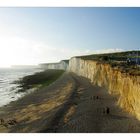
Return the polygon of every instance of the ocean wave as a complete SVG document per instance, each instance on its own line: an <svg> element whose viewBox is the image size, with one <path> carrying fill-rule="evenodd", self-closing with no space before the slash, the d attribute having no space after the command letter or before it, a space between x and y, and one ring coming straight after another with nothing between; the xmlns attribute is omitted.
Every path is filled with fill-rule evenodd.
<svg viewBox="0 0 140 140"><path fill-rule="evenodd" d="M0 107L5 105L9 103L14 100L16 100L22 96L23 96L27 93L22 93L24 92L20 93L18 92L19 90L19 84L16 84L13 82L23 77L34 73L38 71L39 70L34 69L30 70L32 69L27 70L26 68L26 70L22 69L23 70L19 69L21 70L15 69L16 70L11 69L13 70L7 69L3 70L3 69L1 70L0 68Z"/></svg>

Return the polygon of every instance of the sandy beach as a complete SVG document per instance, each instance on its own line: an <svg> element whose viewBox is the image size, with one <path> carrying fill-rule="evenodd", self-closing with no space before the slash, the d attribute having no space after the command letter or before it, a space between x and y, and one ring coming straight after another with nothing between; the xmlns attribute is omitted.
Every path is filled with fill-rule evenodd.
<svg viewBox="0 0 140 140"><path fill-rule="evenodd" d="M107 89L92 85L88 79L78 76L72 73L65 72L60 78L53 83L47 87L43 87L32 93L27 95L24 97L5 106L0 108L0 133L6 132L25 133L23 132L29 133L33 133L37 132L44 133L54 132L63 133L81 133L79 132L88 133L94 133L103 132L107 133L118 132L140 132L140 125L139 121L132 116L125 112L117 106L117 97L112 96L108 94Z"/></svg>

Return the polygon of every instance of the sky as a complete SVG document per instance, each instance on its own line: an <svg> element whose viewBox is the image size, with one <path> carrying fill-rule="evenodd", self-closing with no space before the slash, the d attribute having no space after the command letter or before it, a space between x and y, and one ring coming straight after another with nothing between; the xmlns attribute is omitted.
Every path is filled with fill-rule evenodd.
<svg viewBox="0 0 140 140"><path fill-rule="evenodd" d="M8 67L12 65L35 65L41 63L57 62L63 59L68 59L73 56L90 54L132 50L136 50L140 48L140 8L0 8L0 67Z"/></svg>

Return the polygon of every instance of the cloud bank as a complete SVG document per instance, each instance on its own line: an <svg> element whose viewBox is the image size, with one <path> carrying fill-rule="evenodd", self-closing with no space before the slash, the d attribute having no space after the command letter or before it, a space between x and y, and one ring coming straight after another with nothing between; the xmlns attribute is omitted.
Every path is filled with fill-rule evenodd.
<svg viewBox="0 0 140 140"><path fill-rule="evenodd" d="M40 63L58 62L59 61L64 59L68 59L74 56L84 55L102 53L115 52L122 51L122 49L117 49L119 48L113 49L95 50L78 49L68 48L66 47L64 48L60 46L54 47L55 46L50 46L41 42L34 41L22 38L15 36L0 36L0 61L0 67L8 67L11 65L36 65Z"/></svg>

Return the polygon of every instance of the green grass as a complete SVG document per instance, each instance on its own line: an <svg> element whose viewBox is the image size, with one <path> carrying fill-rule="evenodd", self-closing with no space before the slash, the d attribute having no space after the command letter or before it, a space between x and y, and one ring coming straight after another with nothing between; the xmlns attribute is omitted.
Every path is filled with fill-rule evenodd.
<svg viewBox="0 0 140 140"><path fill-rule="evenodd" d="M140 76L140 68L138 67L135 66L137 65L133 65L127 64L126 60L128 59L126 58L136 58L137 56L131 56L129 55L133 53L137 54L138 53L138 57L140 57L140 51L128 51L126 52L122 52L101 54L97 54L82 56L77 56L77 58L80 58L86 60L95 60L99 62L100 63L106 63L111 65L111 67L120 69L121 71L125 73L129 73L131 75L136 75Z"/></svg>
<svg viewBox="0 0 140 140"><path fill-rule="evenodd" d="M140 51L127 51L125 52L119 52L113 53L99 54L88 55L82 56L77 56L77 57L87 60L102 60L106 61L110 60L115 61L124 61L128 58L133 58L137 57L137 56L129 56L129 54L136 53L137 54L138 52L138 56L139 58L140 56Z"/></svg>
<svg viewBox="0 0 140 140"><path fill-rule="evenodd" d="M17 83L18 83L20 88L19 92L20 91L25 91L32 88L39 87L39 88L42 87L50 85L52 83L58 79L64 72L63 70L44 70L46 71L36 73L32 75L26 76L21 79L17 81L14 82Z"/></svg>

